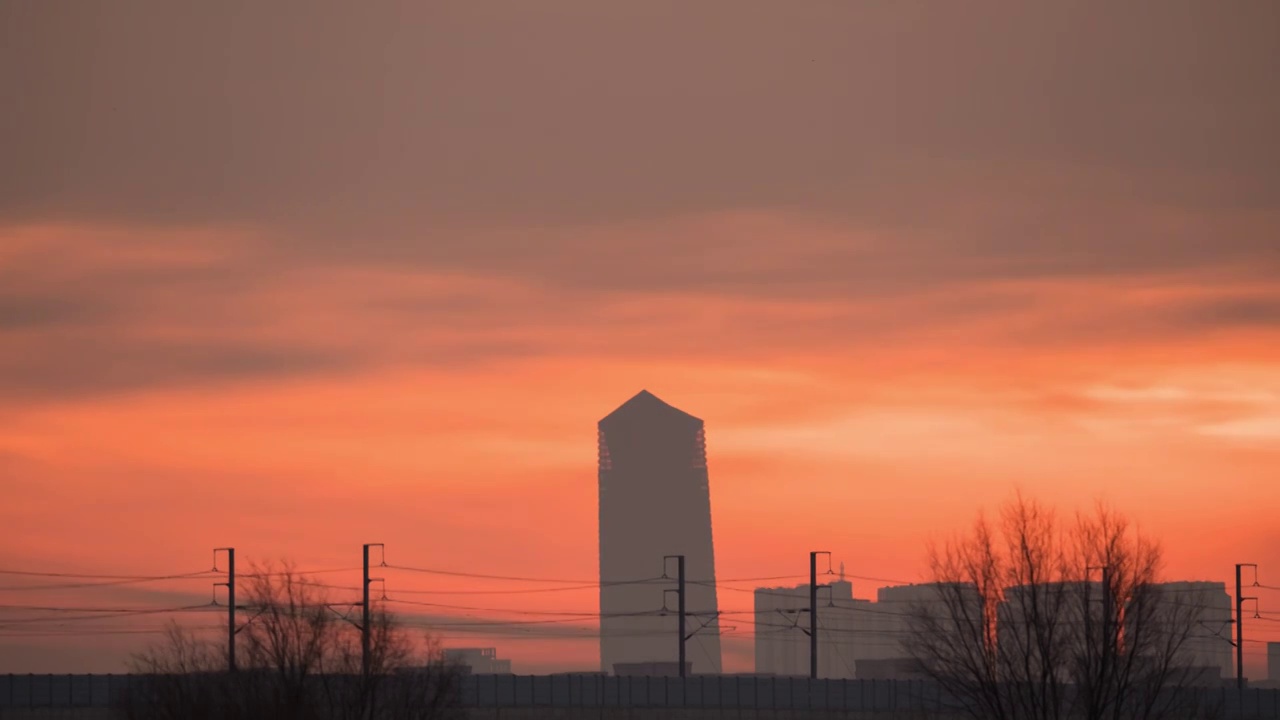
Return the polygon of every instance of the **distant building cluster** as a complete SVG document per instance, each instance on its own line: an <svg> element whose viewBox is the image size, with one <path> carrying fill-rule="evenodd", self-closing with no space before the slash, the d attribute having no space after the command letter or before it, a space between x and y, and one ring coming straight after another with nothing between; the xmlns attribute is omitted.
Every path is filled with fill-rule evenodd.
<svg viewBox="0 0 1280 720"><path fill-rule="evenodd" d="M922 677L904 641L910 632L909 619L914 611L944 616L939 584L923 584L878 588L875 602L853 598L852 584L842 578L820 588L818 606L819 676L827 678L864 679L918 679ZM790 587L768 587L755 590L755 667L758 674L801 676L809 674L809 640L808 633L809 585ZM1155 586L1156 592L1181 594L1181 602L1201 607L1199 620L1175 658L1176 666L1194 670L1193 676L1203 683L1214 684L1234 673L1229 636L1232 615L1231 600L1223 583L1199 582L1171 582ZM997 643L1006 646L1013 642L1012 631L1020 623L1018 595L1029 591L1025 586L1006 589L1006 599L997 610ZM1100 583L1078 583L1063 589L1069 598L1078 593L1082 601L1102 605ZM1280 674L1280 642L1269 646L1271 675Z"/></svg>
<svg viewBox="0 0 1280 720"><path fill-rule="evenodd" d="M675 568L663 556L682 555L686 560L688 639L685 674L721 674L721 650L704 422L643 390L598 423L600 631L601 672L636 676L679 675L674 598L670 594ZM926 584L878 588L875 601L856 599L842 569L838 580L819 586L818 621L818 677L854 679L916 679L921 677L907 646L911 614L923 611L943 616L942 588L950 590L952 601L968 603L967 586ZM809 585L766 587L754 591L755 675L806 676L810 674ZM1233 605L1222 583L1178 582L1155 586L1159 593L1177 593L1204 610L1175 662L1209 685L1235 673L1229 635ZM1018 598L1030 588L1008 588L996 615L996 646L1017 641L1009 631L1021 622ZM1100 583L1076 583L1056 588L1088 608L1103 603ZM1268 646L1270 681L1280 682L1280 642ZM975 588L971 602L982 604Z"/></svg>
<svg viewBox="0 0 1280 720"><path fill-rule="evenodd" d="M905 641L908 616L913 607L926 606L939 600L934 585L915 585L880 588L875 602L854 598L852 584L841 575L840 579L820 587L818 595L819 676L828 678L901 679L920 677L913 668ZM809 638L805 630L808 626L809 586L805 584L787 588L760 588L755 591L755 656L757 673L786 676L809 675Z"/></svg>
<svg viewBox="0 0 1280 720"><path fill-rule="evenodd" d="M452 648L444 650L444 662L454 665L471 674L512 674L512 668L510 659L498 659L496 648Z"/></svg>

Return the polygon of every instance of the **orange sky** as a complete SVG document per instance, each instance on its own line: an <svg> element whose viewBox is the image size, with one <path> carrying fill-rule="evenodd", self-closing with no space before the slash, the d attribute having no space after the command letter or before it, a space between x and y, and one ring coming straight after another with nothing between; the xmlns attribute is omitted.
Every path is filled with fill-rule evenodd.
<svg viewBox="0 0 1280 720"><path fill-rule="evenodd" d="M1262 581L1280 585L1280 305L1278 101L1254 82L1280 69L1268 18L1164 7L1159 15L1111 7L1103 28L1083 6L1009 14L988 2L963 15L906 2L881 10L839 4L718 14L700 6L673 25L662 12L564 1L545 13L403 6L356 17L338 7L315 13L168 17L160 6L74 16L24 6L2 25L0 80L18 82L25 101L0 124L17 158L0 177L0 568L128 575L203 571L215 546L235 545L243 560L289 558L306 568L356 567L362 542L386 542L389 563L478 573L592 580L596 573L595 422L642 388L706 421L718 576L803 575L809 550L830 550L853 576L922 580L925 541L961 527L1019 487L1067 511L1105 497L1166 543L1168 577L1229 581L1233 562L1258 562ZM0 628L0 672L114 670L148 636L38 637ZM135 606L205 600L209 580L103 590L22 591L0 579L0 605ZM496 644L523 672L595 666L596 641L468 637L449 631L449 644ZM595 590L537 594L411 596L458 606L594 612ZM388 592L519 587L385 570ZM751 669L748 628L726 638L726 670ZM749 593L724 591L724 610L749 609ZM1280 612L1280 592L1260 591L1262 609ZM854 579L855 595L871 597L878 583ZM325 581L351 587L359 575L345 571ZM1280 637L1260 621L1253 637Z"/></svg>
<svg viewBox="0 0 1280 720"><path fill-rule="evenodd" d="M1141 332L1048 342L1024 340L1028 328L1090 323L1274 288L1186 276L992 283L870 304L679 294L644 299L619 297L560 327L439 327L386 311L387 297L490 306L494 314L559 303L556 293L495 278L329 268L280 274L267 286L203 303L140 303L115 331L146 342L159 338L258 338L304 348L359 346L378 357L365 366L177 382L83 394L13 397L3 408L5 567L107 574L159 574L207 569L214 546L235 545L243 560L292 558L306 568L355 567L362 542L385 542L390 563L489 574L592 580L596 572L594 422L642 387L707 420L718 574L725 578L804 574L809 549L830 549L854 576L922 580L924 543L1022 488L1067 510L1106 497L1167 543L1169 577L1228 580L1234 561L1280 568L1275 521L1280 485L1270 481L1280 455L1280 347L1268 329L1224 327L1189 338ZM64 255L39 283L55 291L119 270L238 262L240 251L201 250L202 234L186 252L156 251L86 227L11 230L3 242L13 263L61 244L87 250ZM399 597L481 608L592 612L596 593L583 590L539 595ZM590 666L594 641L490 639L523 668ZM459 340L500 344L519 337L536 351L435 367L412 360ZM23 642L6 637L5 669L114 668L119 656L68 659L67 651L24 658ZM149 596L85 591L6 594L12 604L147 605ZM507 589L526 586L387 573L389 589ZM934 326L929 315L972 299L1008 296L1024 300L1003 313L979 312ZM32 346L89 329L72 323L61 328L12 328ZM729 666L749 670L749 640L728 642ZM748 593L724 592L725 610L750 609ZM210 580L178 583L203 598ZM347 572L325 582L354 586L359 574ZM882 313L913 327L880 329ZM861 322L883 339L869 343L855 331ZM857 595L872 596L877 583L854 581ZM108 237L117 244L99 258L90 250ZM206 324L184 326L184 315L199 311ZM832 322L847 323L853 332L823 331ZM107 637L119 649L141 640Z"/></svg>

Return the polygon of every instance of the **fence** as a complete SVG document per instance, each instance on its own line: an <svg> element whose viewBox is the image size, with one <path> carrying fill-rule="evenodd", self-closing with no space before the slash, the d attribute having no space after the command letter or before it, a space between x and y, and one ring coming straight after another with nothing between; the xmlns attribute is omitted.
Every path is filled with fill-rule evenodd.
<svg viewBox="0 0 1280 720"><path fill-rule="evenodd" d="M481 675L466 678L462 687L462 703L469 707L598 707L747 708L777 710L813 709L818 710L874 710L943 709L950 706L933 685L920 681L887 681L812 680L786 677L697 676L682 679L675 677L611 677L595 675L563 675L541 676Z"/></svg>
<svg viewBox="0 0 1280 720"><path fill-rule="evenodd" d="M934 685L924 681L890 680L812 680L804 678L736 676L652 677L611 677L596 675L517 676L513 675L470 675L461 679L460 702L469 708L605 707L708 708L774 710L814 710L851 712L944 711L955 706ZM108 707L143 677L126 675L0 675L0 708ZM1242 692L1225 687L1180 690L1188 702L1218 709L1222 718L1280 718L1280 690L1250 688Z"/></svg>

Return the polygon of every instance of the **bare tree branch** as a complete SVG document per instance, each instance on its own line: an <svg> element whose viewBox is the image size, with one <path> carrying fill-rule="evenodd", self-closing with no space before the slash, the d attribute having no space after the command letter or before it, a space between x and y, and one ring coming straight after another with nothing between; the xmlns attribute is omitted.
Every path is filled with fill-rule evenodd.
<svg viewBox="0 0 1280 720"><path fill-rule="evenodd" d="M285 720L434 720L458 715L459 668L446 664L438 644L428 636L419 647L383 607L372 608L370 627L370 674L362 674L359 630L338 616L322 589L287 565L254 567L246 576L245 604L256 612L252 620L239 629L241 640L237 645L237 673L226 671L225 645L213 640L201 640L174 626L163 642L134 658L134 670L148 677L118 708L119 716L128 720L228 720L274 718Z"/></svg>
<svg viewBox="0 0 1280 720"><path fill-rule="evenodd" d="M994 527L981 514L970 532L929 548L928 558L936 592L935 601L916 604L911 613L908 648L921 669L971 716L985 720L1152 719L1195 717L1180 688L1189 682L1196 659L1188 653L1188 642L1200 624L1206 600L1187 593L1169 591L1157 583L1162 560L1159 544L1135 531L1126 518L1099 503L1091 513L1076 514L1074 523L1062 523L1049 508L1019 494L1001 510L999 525Z"/></svg>

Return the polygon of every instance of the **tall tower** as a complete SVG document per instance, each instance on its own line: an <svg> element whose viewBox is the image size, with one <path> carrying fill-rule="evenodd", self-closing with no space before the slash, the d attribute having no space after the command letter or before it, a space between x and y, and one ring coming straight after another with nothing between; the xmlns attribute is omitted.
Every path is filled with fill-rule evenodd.
<svg viewBox="0 0 1280 720"><path fill-rule="evenodd" d="M676 564L667 564L670 580L652 581L663 573L663 556L686 555L686 591L687 633L697 633L687 641L686 658L695 673L721 673L721 657L708 478L703 421L670 405L644 390L598 422L599 466L599 521L601 645L602 671L613 673L615 663L667 662L678 668L676 596L670 592L667 615L649 614L664 607L664 590L676 588Z"/></svg>

